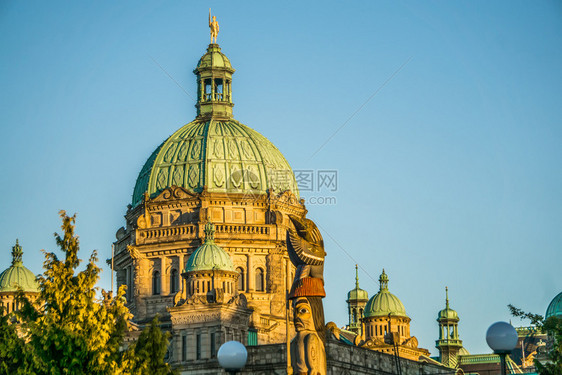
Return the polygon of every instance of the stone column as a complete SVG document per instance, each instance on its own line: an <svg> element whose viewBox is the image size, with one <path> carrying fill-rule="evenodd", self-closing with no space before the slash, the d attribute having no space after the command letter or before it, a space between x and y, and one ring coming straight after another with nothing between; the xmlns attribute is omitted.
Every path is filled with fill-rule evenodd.
<svg viewBox="0 0 562 375"><path fill-rule="evenodd" d="M160 258L161 270L161 295L169 295L171 287L170 282L170 268L172 261L170 257L165 257Z"/></svg>
<svg viewBox="0 0 562 375"><path fill-rule="evenodd" d="M253 255L251 252L247 254L247 289L250 293L251 292L255 291L255 277L253 265Z"/></svg>

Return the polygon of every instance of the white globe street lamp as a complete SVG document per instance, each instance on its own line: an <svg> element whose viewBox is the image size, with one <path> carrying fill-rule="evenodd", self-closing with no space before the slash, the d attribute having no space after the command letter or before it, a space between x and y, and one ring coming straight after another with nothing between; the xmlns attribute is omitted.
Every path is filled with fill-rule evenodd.
<svg viewBox="0 0 562 375"><path fill-rule="evenodd" d="M226 370L229 374L235 374L245 366L247 359L247 351L244 345L237 341L229 341L220 346L218 351L217 356L220 366Z"/></svg>
<svg viewBox="0 0 562 375"><path fill-rule="evenodd" d="M516 347L518 339L518 335L514 327L508 323L499 321L493 324L488 329L486 335L486 340L488 345L494 352L500 356L501 366L501 374L506 375L506 354L508 354Z"/></svg>

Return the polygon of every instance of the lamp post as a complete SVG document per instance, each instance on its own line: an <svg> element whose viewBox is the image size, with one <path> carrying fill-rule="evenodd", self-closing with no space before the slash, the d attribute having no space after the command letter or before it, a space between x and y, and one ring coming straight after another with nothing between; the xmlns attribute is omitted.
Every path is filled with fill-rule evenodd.
<svg viewBox="0 0 562 375"><path fill-rule="evenodd" d="M221 367L224 368L227 373L234 375L245 366L247 359L247 351L244 345L237 341L229 341L220 346L217 355L218 361Z"/></svg>
<svg viewBox="0 0 562 375"><path fill-rule="evenodd" d="M500 321L492 324L488 329L486 333L486 340L488 345L494 352L500 356L501 366L501 374L506 375L506 354L508 354L516 347L518 339L518 335L514 327L508 323Z"/></svg>

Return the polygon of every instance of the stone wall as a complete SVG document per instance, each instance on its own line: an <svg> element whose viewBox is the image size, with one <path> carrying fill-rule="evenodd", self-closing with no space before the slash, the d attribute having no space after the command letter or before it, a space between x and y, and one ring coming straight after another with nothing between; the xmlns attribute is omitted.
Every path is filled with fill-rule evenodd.
<svg viewBox="0 0 562 375"><path fill-rule="evenodd" d="M328 375L372 375L377 374L386 375L398 373L394 356L362 348L345 344L330 338L327 344L327 363ZM283 343L248 347L248 360L247 364L240 374L249 375L278 375L287 374L286 367L286 347ZM453 369L428 363L423 363L401 358L400 363L402 375L416 375L455 374ZM216 360L205 364L191 365L187 368L179 370L182 375L203 374L225 374Z"/></svg>

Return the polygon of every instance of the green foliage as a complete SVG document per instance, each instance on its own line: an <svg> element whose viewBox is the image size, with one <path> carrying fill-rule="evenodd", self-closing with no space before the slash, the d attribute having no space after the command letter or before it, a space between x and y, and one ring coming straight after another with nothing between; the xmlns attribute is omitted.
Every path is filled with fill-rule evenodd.
<svg viewBox="0 0 562 375"><path fill-rule="evenodd" d="M140 374L135 369L146 369L152 374L164 374L163 369L169 369L163 360L167 344L167 336L163 335L156 322L141 334L141 339L123 353L120 349L131 316L125 304L125 287L119 288L116 296L101 290L101 299L96 296L99 290L95 286L99 278L100 268L96 265L97 255L93 252L84 270L76 272L81 261L78 257L79 245L78 237L74 233L75 216L69 217L61 210L63 236L55 234L56 241L66 258L60 261L55 254L45 252L44 273L38 277L40 292L38 299L32 303L20 291L17 297L21 309L17 313L0 317L0 374ZM135 358L137 352L143 355L142 360Z"/></svg>
<svg viewBox="0 0 562 375"><path fill-rule="evenodd" d="M131 346L125 355L124 360L124 364L127 369L124 374L153 375L176 374L171 369L170 365L164 362L164 357L166 353L168 344L169 333L164 333L159 327L158 317L155 317L150 324L142 332L136 343Z"/></svg>
<svg viewBox="0 0 562 375"><path fill-rule="evenodd" d="M512 315L524 319L529 319L533 325L534 325L542 331L547 333L551 341L548 346L549 350L547 354L547 361L540 362L535 358L535 364L537 371L540 375L562 375L562 319L553 316L545 320L542 315L525 312L522 310L510 304L508 307Z"/></svg>
<svg viewBox="0 0 562 375"><path fill-rule="evenodd" d="M30 366L28 359L25 353L25 346L23 341L18 336L16 326L10 322L12 315L3 315L5 309L0 305L0 374L27 374Z"/></svg>

